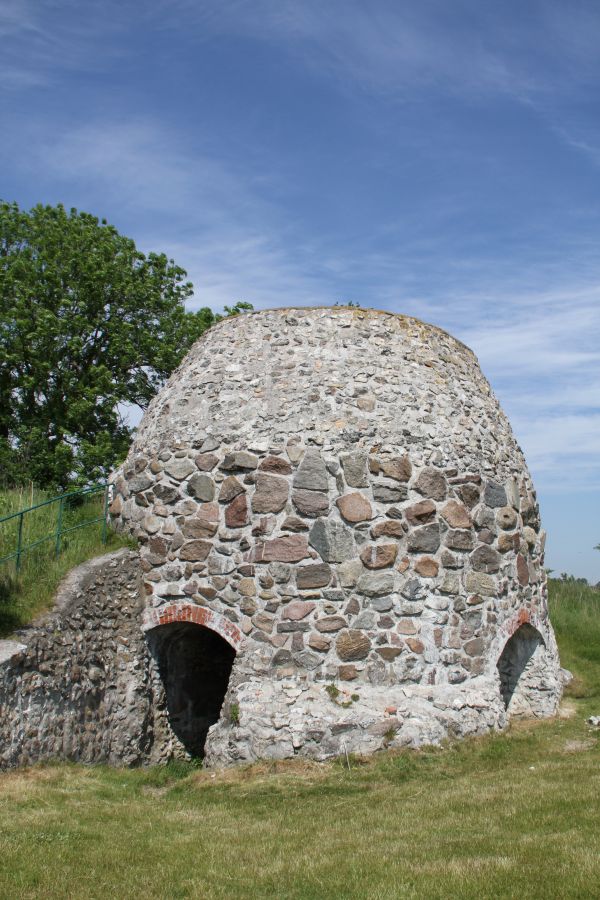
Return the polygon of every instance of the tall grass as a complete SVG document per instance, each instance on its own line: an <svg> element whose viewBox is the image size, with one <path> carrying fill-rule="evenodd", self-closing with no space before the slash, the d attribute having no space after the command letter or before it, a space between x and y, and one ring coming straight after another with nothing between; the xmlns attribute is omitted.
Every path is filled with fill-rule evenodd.
<svg viewBox="0 0 600 900"><path fill-rule="evenodd" d="M571 695L591 698L600 697L600 595L600 591L580 583L551 579L549 583L550 615L558 640L562 666L576 673L576 678L568 691Z"/></svg>
<svg viewBox="0 0 600 900"><path fill-rule="evenodd" d="M106 544L102 543L102 522L89 524L61 537L59 554L56 553L56 537L58 504L49 504L26 513L23 520L22 542L24 546L48 538L33 549L25 551L22 556L20 570L17 574L15 560L0 563L0 636L6 636L16 629L29 623L35 616L51 606L58 583L70 569L88 559L130 543L129 539L108 530ZM65 502L62 515L62 529L73 528L103 515L103 492ZM0 490L0 518L44 502L54 495L29 487ZM17 547L19 517L0 523L0 558L13 553Z"/></svg>

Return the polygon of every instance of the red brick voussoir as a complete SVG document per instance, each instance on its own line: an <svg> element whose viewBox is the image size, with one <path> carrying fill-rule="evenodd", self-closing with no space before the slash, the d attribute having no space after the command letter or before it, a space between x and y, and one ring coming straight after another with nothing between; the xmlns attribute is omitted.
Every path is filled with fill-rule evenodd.
<svg viewBox="0 0 600 900"><path fill-rule="evenodd" d="M146 632L154 628L178 622L187 622L199 625L212 630L224 638L237 653L241 646L243 637L238 627L228 619L209 609L188 603L176 603L156 609L145 610L142 631Z"/></svg>

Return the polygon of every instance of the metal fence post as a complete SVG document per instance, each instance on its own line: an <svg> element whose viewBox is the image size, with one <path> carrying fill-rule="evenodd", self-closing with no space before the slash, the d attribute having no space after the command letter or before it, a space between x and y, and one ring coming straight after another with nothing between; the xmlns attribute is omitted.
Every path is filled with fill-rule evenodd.
<svg viewBox="0 0 600 900"><path fill-rule="evenodd" d="M102 543L106 545L107 539L107 522L109 501L110 489L110 485L106 484L104 495L104 502L102 530Z"/></svg>
<svg viewBox="0 0 600 900"><path fill-rule="evenodd" d="M22 536L23 526L23 519L24 515L22 511L19 517L18 535L17 546L16 567L16 571L18 575L20 570L21 556Z"/></svg>
<svg viewBox="0 0 600 900"><path fill-rule="evenodd" d="M57 519L57 524L55 544L55 556L58 557L60 553L61 545L62 514L63 510L63 501L61 497L59 504Z"/></svg>

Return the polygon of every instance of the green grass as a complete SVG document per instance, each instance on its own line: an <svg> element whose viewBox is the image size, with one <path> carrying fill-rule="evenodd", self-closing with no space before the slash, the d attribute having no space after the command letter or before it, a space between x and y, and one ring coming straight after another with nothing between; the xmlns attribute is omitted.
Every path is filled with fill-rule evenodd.
<svg viewBox="0 0 600 900"><path fill-rule="evenodd" d="M572 695L600 700L600 679L598 675L600 668L600 590L594 590L575 582L552 580L550 584L550 615L558 638L562 665L577 675L568 692Z"/></svg>
<svg viewBox="0 0 600 900"><path fill-rule="evenodd" d="M62 537L60 554L56 557L55 548L58 504L50 504L26 514L23 520L23 546L47 537L51 538L23 555L21 569L17 576L15 561L0 563L0 638L10 635L14 630L27 624L38 614L51 607L58 583L73 567L86 560L131 543L129 539L109 530L106 545L102 541L102 523L89 524ZM0 491L0 518L28 507L42 503L54 496L31 487ZM65 503L62 519L62 529L70 528L103 515L103 495L101 493L78 502ZM0 524L0 558L17 550L18 517Z"/></svg>
<svg viewBox="0 0 600 900"><path fill-rule="evenodd" d="M588 589L552 583L552 610L563 661L576 673L578 687L565 702L562 716L550 721L519 724L507 733L415 752L384 752L367 760L353 759L320 764L298 760L259 764L216 773L181 764L143 770L126 770L70 765L42 766L0 775L0 897L23 898L297 898L303 900L351 898L582 898L600 895L600 748L597 734L585 723L588 715L600 712L600 595Z"/></svg>

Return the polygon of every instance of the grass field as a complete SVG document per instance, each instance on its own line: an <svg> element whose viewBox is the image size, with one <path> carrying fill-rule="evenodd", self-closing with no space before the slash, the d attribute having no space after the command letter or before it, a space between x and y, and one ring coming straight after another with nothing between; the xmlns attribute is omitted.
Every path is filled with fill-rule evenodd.
<svg viewBox="0 0 600 900"><path fill-rule="evenodd" d="M292 761L211 773L183 765L137 771L67 765L39 767L0 775L0 897L13 898L320 898L539 898L594 897L600 895L600 753L598 735L585 723L589 714L600 714L600 592L555 582L552 586L552 612L564 661L578 676L559 717L551 721L522 724L503 734L418 752L383 753L369 760L320 764Z"/></svg>
<svg viewBox="0 0 600 900"><path fill-rule="evenodd" d="M0 638L9 635L17 628L28 623L38 614L51 606L58 583L65 574L81 562L129 543L128 539L108 530L106 545L102 541L102 523L86 525L61 538L61 553L56 555L55 535L57 524L58 504L48 504L26 514L23 520L22 544L27 545L46 537L50 538L24 554L18 578L14 562L0 563ZM0 518L51 499L51 494L28 487L0 491ZM62 516L62 529L72 528L103 514L103 494L99 493L74 504L65 504ZM0 524L0 557L7 556L17 548L18 517Z"/></svg>

